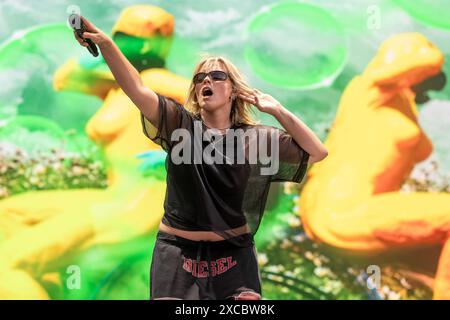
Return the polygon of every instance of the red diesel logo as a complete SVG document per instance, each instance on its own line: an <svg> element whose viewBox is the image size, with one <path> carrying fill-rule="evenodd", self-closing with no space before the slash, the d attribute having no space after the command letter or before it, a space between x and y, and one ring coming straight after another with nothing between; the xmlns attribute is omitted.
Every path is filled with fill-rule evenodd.
<svg viewBox="0 0 450 320"><path fill-rule="evenodd" d="M197 265L197 260L187 258L183 256L183 269L191 274L196 277L200 278L204 278L208 276L208 262L203 260L199 261ZM232 256L220 258L211 262L211 276L214 277L223 273L235 266L238 263L235 261L233 261Z"/></svg>

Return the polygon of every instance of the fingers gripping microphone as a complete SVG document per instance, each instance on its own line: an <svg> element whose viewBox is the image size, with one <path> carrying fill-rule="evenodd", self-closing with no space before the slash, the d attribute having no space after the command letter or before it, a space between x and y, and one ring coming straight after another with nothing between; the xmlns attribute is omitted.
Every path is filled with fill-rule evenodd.
<svg viewBox="0 0 450 320"><path fill-rule="evenodd" d="M85 32L86 28L81 18L78 14L74 14L70 15L68 20L70 25L81 39L83 39L88 45L87 50L95 57L97 57L99 53L97 47L91 39L85 39L83 36L83 32Z"/></svg>

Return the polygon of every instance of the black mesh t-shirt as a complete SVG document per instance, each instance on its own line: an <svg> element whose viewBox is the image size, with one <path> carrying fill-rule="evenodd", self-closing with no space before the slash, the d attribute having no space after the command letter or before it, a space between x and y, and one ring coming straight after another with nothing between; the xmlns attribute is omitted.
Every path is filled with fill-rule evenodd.
<svg viewBox="0 0 450 320"><path fill-rule="evenodd" d="M263 215L271 181L280 181L300 182L305 175L309 154L299 146L287 132L271 126L239 124L234 125L224 134L209 130L198 115L192 113L174 100L158 94L159 107L159 117L158 128L154 127L141 112L141 117L144 134L168 153L165 164L167 172L167 186L164 204L164 214L162 222L171 227L192 231L212 231L238 246L248 246L248 237L239 236L246 224L252 236L256 233Z"/></svg>

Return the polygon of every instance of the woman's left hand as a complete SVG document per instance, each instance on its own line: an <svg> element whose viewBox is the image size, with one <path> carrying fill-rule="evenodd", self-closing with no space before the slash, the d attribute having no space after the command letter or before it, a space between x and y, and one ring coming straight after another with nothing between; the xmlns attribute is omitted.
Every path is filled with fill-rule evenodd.
<svg viewBox="0 0 450 320"><path fill-rule="evenodd" d="M256 89L254 89L253 93L249 94L243 93L239 93L238 96L244 100L254 105L261 111L275 116L278 111L281 110L282 106L276 99L269 95L263 93Z"/></svg>

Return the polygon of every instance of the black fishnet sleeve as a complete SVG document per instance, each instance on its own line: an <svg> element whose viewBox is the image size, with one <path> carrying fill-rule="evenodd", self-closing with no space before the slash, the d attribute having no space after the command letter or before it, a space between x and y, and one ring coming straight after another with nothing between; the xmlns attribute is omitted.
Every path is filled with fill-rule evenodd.
<svg viewBox="0 0 450 320"><path fill-rule="evenodd" d="M172 146L171 136L173 131L178 128L182 128L186 121L187 111L181 104L170 98L157 94L159 103L158 102L159 120L157 129L141 112L141 121L144 134L151 140L162 147L165 151L169 151Z"/></svg>
<svg viewBox="0 0 450 320"><path fill-rule="evenodd" d="M279 168L277 173L272 176L272 181L280 181L300 183L304 177L306 172L309 158L309 154L301 147L297 143L293 138L293 137L283 130L279 130Z"/></svg>
<svg viewBox="0 0 450 320"><path fill-rule="evenodd" d="M273 127L264 125L259 127L261 130L266 131L266 136L268 140L267 148L270 155L274 151L278 153L275 155L271 155L272 161L277 161L278 165L270 175L270 182L293 182L300 183L304 177L308 166L309 154L301 147L297 143L290 134L289 134L284 130ZM277 139L278 144L276 149L272 150L273 139Z"/></svg>

